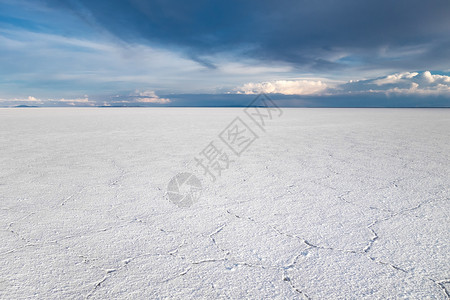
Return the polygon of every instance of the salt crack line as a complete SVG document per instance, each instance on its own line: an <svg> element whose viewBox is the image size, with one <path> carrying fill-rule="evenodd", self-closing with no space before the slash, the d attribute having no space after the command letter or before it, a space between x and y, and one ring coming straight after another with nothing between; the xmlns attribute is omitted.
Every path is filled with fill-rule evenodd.
<svg viewBox="0 0 450 300"><path fill-rule="evenodd" d="M76 196L77 196L83 192L86 188L87 187L83 187L76 192L65 198L60 204L60 206L64 206L65 204Z"/></svg>
<svg viewBox="0 0 450 300"><path fill-rule="evenodd" d="M438 281L431 278L427 278L430 280L436 285L440 288L447 298L448 299L450 299L450 292L445 286L445 284L450 284L450 280L448 279Z"/></svg>
<svg viewBox="0 0 450 300"><path fill-rule="evenodd" d="M213 237L222 231L228 224L229 223L225 223L221 225L218 228L208 235L210 240L211 240L215 247L217 248L224 253L225 253L226 256L228 256L230 255L230 251L227 250L222 248L218 245L216 239Z"/></svg>
<svg viewBox="0 0 450 300"><path fill-rule="evenodd" d="M127 173L124 168L120 167L116 162L115 160L111 160L112 163L114 167L115 168L119 171L119 175L115 177L110 181L109 185L110 187L114 187L124 178Z"/></svg>
<svg viewBox="0 0 450 300"><path fill-rule="evenodd" d="M376 241L377 240L379 239L379 235L377 233L372 227L379 224L383 222L385 222L397 216L402 215L409 212L414 211L420 208L425 205L437 202L445 201L449 199L448 198L444 200L442 199L433 199L425 201L411 208L404 209L400 211L396 212L393 212L391 215L381 219L379 219L373 222L367 226L367 229L371 231L373 235L371 239L369 240L368 244L363 250L364 253L368 253L371 249Z"/></svg>
<svg viewBox="0 0 450 300"><path fill-rule="evenodd" d="M13 224L15 224L15 223L23 220L35 214L35 212L31 212L25 216L13 221L9 223L6 229L6 231L9 231L19 239L25 242L26 244L26 246L34 243L31 243L31 241L27 239L13 229Z"/></svg>
<svg viewBox="0 0 450 300"><path fill-rule="evenodd" d="M308 299L312 299L307 293L303 291L296 287L292 280L291 281L291 277L289 274L289 270L293 268L297 263L297 259L301 256L303 252L294 257L289 265L283 266L283 281L288 283L291 289L295 291L297 293L301 295L305 298Z"/></svg>
<svg viewBox="0 0 450 300"><path fill-rule="evenodd" d="M393 269L404 273L408 273L405 270L393 264L385 262L370 256L366 251L359 251L327 247L316 245L310 242L304 238L294 235L286 233L280 230L272 225L268 225L272 230L281 235L286 236L290 238L297 239L302 242L306 245L312 248L318 249L325 250L335 251L343 253L349 253L353 254L362 255L366 257L375 263L391 267ZM374 241L379 238L375 231L372 231L375 236L371 239ZM242 217L233 213L228 212L238 218L242 218ZM258 222L251 218L246 218L254 222Z"/></svg>
<svg viewBox="0 0 450 300"><path fill-rule="evenodd" d="M172 256L176 256L176 255L181 247L182 247L186 244L186 240L183 240L181 244L177 246L174 250L169 251L168 254Z"/></svg>
<svg viewBox="0 0 450 300"><path fill-rule="evenodd" d="M107 269L106 272L105 276L99 281L94 285L94 287L88 295L86 295L85 299L86 299L90 298L101 285L103 283L109 278L111 273L113 273L117 271L116 269Z"/></svg>
<svg viewBox="0 0 450 300"><path fill-rule="evenodd" d="M155 256L160 256L161 254L148 253L146 254L142 254L135 257L131 257L123 260L121 261L122 265L117 268L109 269L105 269L105 274L103 278L94 284L94 286L90 292L85 296L85 300L91 297L101 286L101 285L111 277L113 273L116 273L126 267L134 260L142 257ZM79 256L82 257L84 256Z"/></svg>
<svg viewBox="0 0 450 300"><path fill-rule="evenodd" d="M172 277L159 282L159 283L163 284L161 283L166 283L170 281L174 280L185 275L190 271L192 270L192 267L189 267L187 268L183 271L177 275L176 275Z"/></svg>
<svg viewBox="0 0 450 300"><path fill-rule="evenodd" d="M364 253L368 253L372 247L374 243L378 240L379 237L377 233L371 228L372 224L367 227L372 233L373 235L368 244L363 250Z"/></svg>

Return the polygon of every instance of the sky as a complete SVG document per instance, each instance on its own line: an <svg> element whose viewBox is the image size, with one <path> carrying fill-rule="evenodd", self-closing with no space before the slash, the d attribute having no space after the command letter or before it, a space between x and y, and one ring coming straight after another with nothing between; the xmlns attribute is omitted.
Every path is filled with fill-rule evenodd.
<svg viewBox="0 0 450 300"><path fill-rule="evenodd" d="M450 0L444 0L279 0L191 0L0 0L0 106L246 106L258 93L265 93L281 106L294 107L450 107Z"/></svg>

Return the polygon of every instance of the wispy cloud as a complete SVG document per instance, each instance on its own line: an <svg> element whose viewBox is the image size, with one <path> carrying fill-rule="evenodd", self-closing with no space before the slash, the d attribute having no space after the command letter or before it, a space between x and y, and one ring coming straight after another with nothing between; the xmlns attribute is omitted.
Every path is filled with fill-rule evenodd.
<svg viewBox="0 0 450 300"><path fill-rule="evenodd" d="M42 101L33 96L27 96L29 97L19 98L13 98L8 100L4 99L0 99L0 101L4 101L21 102L27 102L38 103L42 103Z"/></svg>
<svg viewBox="0 0 450 300"><path fill-rule="evenodd" d="M90 101L88 96L86 94L83 98L79 98L69 99L62 98L54 102L58 103L58 102L62 103L66 103L72 106L80 106L78 105L87 106L94 106L97 104L94 102ZM50 101L52 101L51 99Z"/></svg>
<svg viewBox="0 0 450 300"><path fill-rule="evenodd" d="M90 98L86 94L82 97L66 98L55 99L51 98L47 99L37 99L36 97L30 96L24 98L20 98L0 99L0 106L36 105L43 106L147 106L171 104L171 99L164 97L159 97L154 91L150 90L141 91L137 90L127 95L101 96Z"/></svg>
<svg viewBox="0 0 450 300"><path fill-rule="evenodd" d="M191 58L210 68L217 66L215 61L208 58L217 53L237 53L236 60L247 58L257 59L261 62L283 62L310 72L350 71L363 73L373 69L386 71L429 68L436 69L450 62L448 53L450 20L448 16L450 5L449 0L436 0L430 1L412 0L407 2L383 0L375 1L333 0L313 1L289 1L283 5L272 1L251 0L245 1L233 0L212 4L201 1L190 1L188 6L183 0L149 1L142 0L124 1L48 0L49 3L64 3L69 13L89 15L89 20L128 44L140 42L163 44L180 49ZM101 2L107 3L109 10L104 10Z"/></svg>

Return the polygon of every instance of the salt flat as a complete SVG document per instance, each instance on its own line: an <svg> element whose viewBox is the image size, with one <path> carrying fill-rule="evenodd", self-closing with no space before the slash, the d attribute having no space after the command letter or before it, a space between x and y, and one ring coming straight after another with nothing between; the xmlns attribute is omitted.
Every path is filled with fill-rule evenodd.
<svg viewBox="0 0 450 300"><path fill-rule="evenodd" d="M0 299L80 299L84 298L101 299L227 299L448 299L450 294L450 109L287 109L266 123L262 131L240 108L37 108L33 109L0 109ZM192 206L180 207L172 202L167 192L168 182L179 172L191 173L202 182L202 195ZM257 137L238 157L220 140L219 135L238 116ZM211 142L229 157L229 165L214 182L194 160Z"/></svg>

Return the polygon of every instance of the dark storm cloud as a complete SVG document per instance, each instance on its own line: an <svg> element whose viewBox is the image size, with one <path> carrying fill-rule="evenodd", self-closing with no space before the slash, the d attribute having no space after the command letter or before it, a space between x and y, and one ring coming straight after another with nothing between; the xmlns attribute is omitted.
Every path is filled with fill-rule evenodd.
<svg viewBox="0 0 450 300"><path fill-rule="evenodd" d="M235 0L220 1L200 0L195 1L171 0L115 0L48 0L53 5L58 5L77 13L93 26L105 29L126 42L146 42L181 49L190 57L208 67L214 67L214 63L201 57L224 52L235 52L242 56L256 58L261 60L287 62L295 66L319 71L330 70L377 68L394 68L407 70L448 68L450 59L448 44L450 40L450 0L415 1L367 0L323 0L319 1L301 0L272 1L264 0L239 1Z"/></svg>

